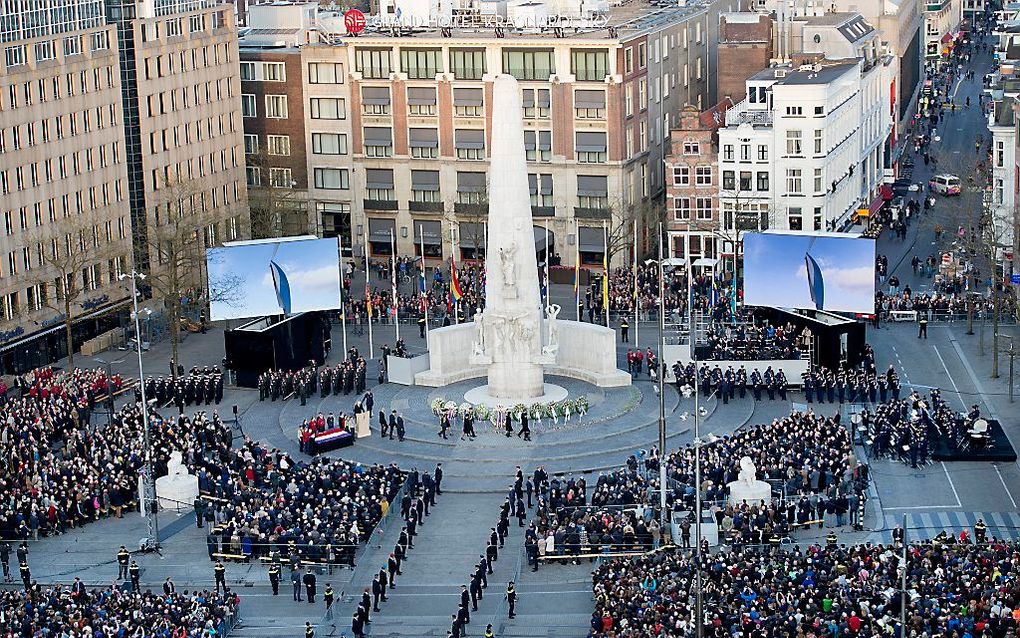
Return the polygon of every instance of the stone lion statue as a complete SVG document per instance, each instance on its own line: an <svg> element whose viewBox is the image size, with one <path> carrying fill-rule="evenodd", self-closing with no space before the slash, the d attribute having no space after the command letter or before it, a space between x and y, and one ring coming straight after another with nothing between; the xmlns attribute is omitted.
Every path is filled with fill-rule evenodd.
<svg viewBox="0 0 1020 638"><path fill-rule="evenodd" d="M757 482L756 473L756 468L753 462L748 456L745 456L740 459L739 463L740 469L738 475L738 481L748 486L752 486Z"/></svg>

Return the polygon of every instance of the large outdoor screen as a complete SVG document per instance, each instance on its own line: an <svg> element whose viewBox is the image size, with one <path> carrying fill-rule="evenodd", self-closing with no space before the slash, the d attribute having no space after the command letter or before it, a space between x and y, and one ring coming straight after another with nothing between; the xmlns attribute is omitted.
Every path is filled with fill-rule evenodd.
<svg viewBox="0 0 1020 638"><path fill-rule="evenodd" d="M744 236L744 301L745 305L824 310L869 314L874 313L875 275L875 240L839 234L805 233L750 233Z"/></svg>
<svg viewBox="0 0 1020 638"><path fill-rule="evenodd" d="M298 238L266 241L242 242L207 250L207 267L210 297L210 312L212 320L236 319L271 315L288 315L309 311L336 309L340 307L340 276L337 239Z"/></svg>

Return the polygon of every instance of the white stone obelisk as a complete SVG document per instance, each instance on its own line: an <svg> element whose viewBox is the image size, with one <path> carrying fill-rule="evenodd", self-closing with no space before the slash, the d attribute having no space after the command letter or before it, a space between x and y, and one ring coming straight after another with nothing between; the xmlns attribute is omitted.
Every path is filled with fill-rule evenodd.
<svg viewBox="0 0 1020 638"><path fill-rule="evenodd" d="M490 149L488 239L486 247L486 308L483 314L481 332L484 339L484 356L488 361L488 396L505 400L508 406L514 401L543 396L544 390L543 367L540 363L542 344L542 314L522 119L521 95L516 79L506 74L497 76L494 82L492 132Z"/></svg>

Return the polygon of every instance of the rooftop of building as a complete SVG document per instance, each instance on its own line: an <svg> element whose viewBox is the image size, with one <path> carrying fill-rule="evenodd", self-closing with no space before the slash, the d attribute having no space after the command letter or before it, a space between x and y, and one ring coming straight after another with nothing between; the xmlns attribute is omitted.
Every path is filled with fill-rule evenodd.
<svg viewBox="0 0 1020 638"><path fill-rule="evenodd" d="M841 62L837 64L807 65L801 68L777 67L770 67L752 75L748 80L752 81L775 80L774 85L818 85L830 83L842 76L849 70L857 67L857 62Z"/></svg>
<svg viewBox="0 0 1020 638"><path fill-rule="evenodd" d="M428 17L366 15L365 30L356 36L347 35L343 11L319 8L314 28L333 42L342 41L349 45L368 40L390 39L471 41L481 39L502 39L510 43L516 40L627 40L662 30L674 24L704 13L713 0L692 0L681 5L675 0L625 0L602 11L586 12L584 16L552 14L541 1L521 2L508 7L505 3L487 0L468 8L454 8L450 16L436 16L429 13ZM270 7L319 6L313 3L277 1Z"/></svg>
<svg viewBox="0 0 1020 638"><path fill-rule="evenodd" d="M750 12L731 12L720 14L720 29L719 42L728 44L743 43L747 44L768 42L772 36L772 21L769 15Z"/></svg>
<svg viewBox="0 0 1020 638"><path fill-rule="evenodd" d="M818 16L809 16L796 19L802 21L809 26L829 26L836 27L843 36L850 42L855 42L875 32L875 28L858 12L833 12Z"/></svg>

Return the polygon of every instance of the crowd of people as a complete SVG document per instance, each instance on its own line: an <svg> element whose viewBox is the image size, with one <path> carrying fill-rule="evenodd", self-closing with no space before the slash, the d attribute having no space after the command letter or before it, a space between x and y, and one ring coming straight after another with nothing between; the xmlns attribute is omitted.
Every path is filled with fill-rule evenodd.
<svg viewBox="0 0 1020 638"><path fill-rule="evenodd" d="M134 592L114 586L90 589L77 579L71 586L58 585L45 587L35 584L26 589L8 589L0 593L0 636L45 636L75 638L105 638L150 636L168 638L215 638L224 634L236 617L241 599L229 589L223 594L208 591Z"/></svg>
<svg viewBox="0 0 1020 638"><path fill-rule="evenodd" d="M75 369L54 374L43 371L27 390L23 387L21 397L7 396L0 407L0 446L3 452L0 464L0 490L5 496L0 509L0 537L7 539L35 538L64 532L106 516L122 516L124 510L137 500L137 474L144 461L142 415L136 403L130 403L114 413L109 425L93 426L91 405L97 396L105 397L102 379L106 372ZM151 422L155 469L158 477L166 473L166 464L172 451L181 451L186 460L200 454L208 439L205 422L166 420L152 412Z"/></svg>
<svg viewBox="0 0 1020 638"><path fill-rule="evenodd" d="M195 405L209 405L213 403L219 404L223 397L223 377L219 368L206 366L202 368L193 367L186 376L174 378L165 376L147 378L145 384L146 400L156 400L158 405L163 406L174 403L182 413L184 407Z"/></svg>
<svg viewBox="0 0 1020 638"><path fill-rule="evenodd" d="M821 404L827 403L885 403L890 396L895 400L899 398L901 390L901 383L894 367L890 366L883 374L877 374L868 362L852 370L842 369L836 372L822 366L810 370L802 375L802 387L807 404L817 402Z"/></svg>
<svg viewBox="0 0 1020 638"><path fill-rule="evenodd" d="M711 366L707 363L703 363L697 368L694 362L688 362L686 366L678 361L673 364L672 371L675 385L679 394L686 397L699 390L706 399L714 394L725 404L737 397L744 398L749 390L757 401L761 401L764 395L771 401L777 399L786 400L790 382L782 369L776 370L769 364L763 373L757 367L753 367L750 374L742 364L736 370L730 365L724 371L720 365Z"/></svg>
<svg viewBox="0 0 1020 638"><path fill-rule="evenodd" d="M283 370L271 369L262 373L257 380L260 402L268 399L272 401L289 399L297 396L304 405L317 391L322 399L329 395L350 394L360 394L365 392L366 386L367 363L356 347L351 347L348 352L346 358L334 366L320 366L313 361L308 366L295 370Z"/></svg>
<svg viewBox="0 0 1020 638"><path fill-rule="evenodd" d="M851 636L905 635L900 623L902 598L900 569L905 567L908 577L906 621L909 635L1005 636L1014 634L1018 626L1016 580L1013 565L1020 547L1016 541L962 542L944 534L931 543L908 545L906 565L902 565L902 551L898 546L828 544L782 550L754 547L703 555L700 565L704 636L736 635L769 637L810 635ZM695 610L696 558L685 552L658 552L632 559L618 558L605 561L592 573L595 608L591 618L590 638L635 638L654 635L663 638L689 638L697 633Z"/></svg>
<svg viewBox="0 0 1020 638"><path fill-rule="evenodd" d="M866 484L867 468L859 464L853 454L851 436L838 417L824 417L808 412L796 412L767 424L740 429L734 434L701 446L700 486L696 483L695 445L687 445L666 456L667 506L674 512L694 511L696 493L700 490L703 506L714 516L725 542L735 545L768 543L772 538L783 538L794 528L811 524L838 526L859 524L858 511ZM585 479L551 480L547 491L540 491L535 525L538 537L546 540L546 552L576 555L590 551L648 549L656 548L665 532L658 526L659 472L660 455L654 448L643 457L631 456L625 468L600 475L590 494ZM756 466L758 478L769 482L777 496L763 506L730 502L728 485L738 479L741 460L746 456ZM676 544L691 546L688 522Z"/></svg>
<svg viewBox="0 0 1020 638"><path fill-rule="evenodd" d="M341 459L318 457L307 462L293 459L286 453L246 438L240 447L227 453L198 460L195 468L202 494L209 503L205 516L216 522L206 538L211 559L222 553L248 560L270 555L275 551L286 556L297 555L303 560L333 564L353 564L356 546L366 540L387 511L404 481L404 474L394 465L364 465Z"/></svg>

